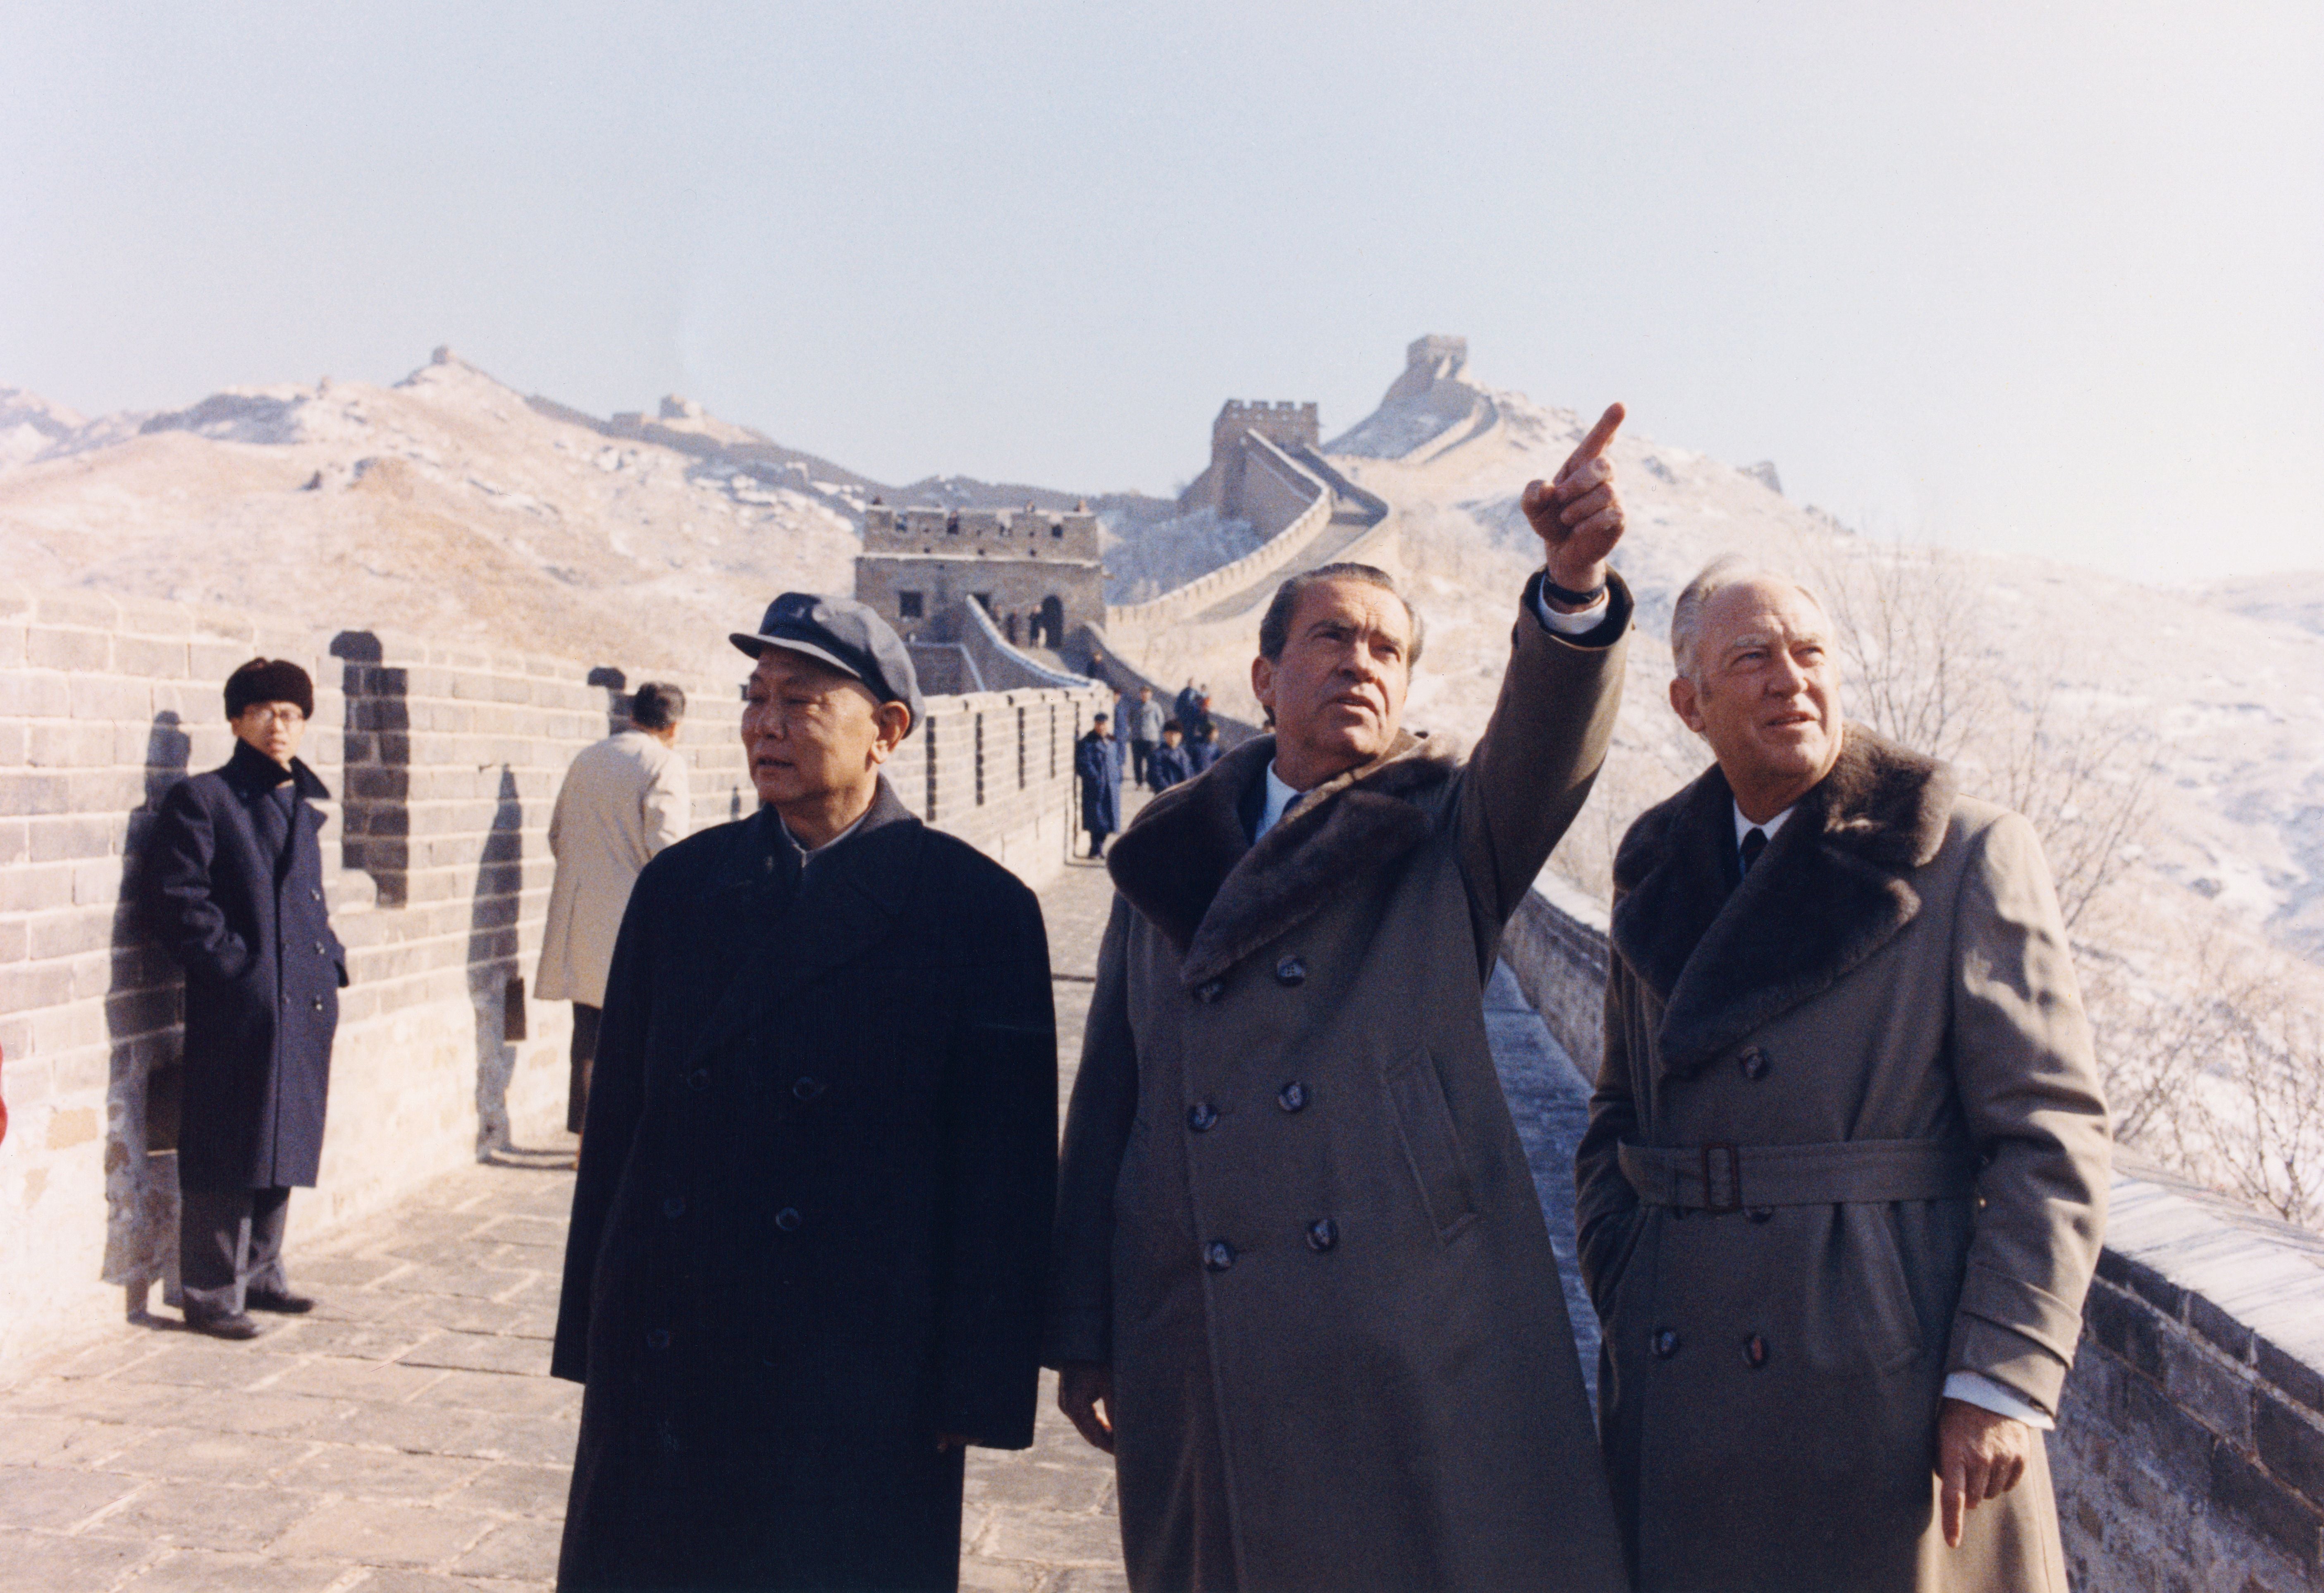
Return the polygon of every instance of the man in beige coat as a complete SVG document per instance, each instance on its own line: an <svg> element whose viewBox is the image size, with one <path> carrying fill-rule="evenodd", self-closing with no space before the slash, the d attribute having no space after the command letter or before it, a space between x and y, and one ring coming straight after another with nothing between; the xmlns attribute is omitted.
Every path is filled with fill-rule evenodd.
<svg viewBox="0 0 2324 1593"><path fill-rule="evenodd" d="M1697 576L1674 607L1673 705L1718 760L1698 781L1637 820L1618 853L1605 1054L1578 1166L1582 1264L1604 1326L1600 1394L1609 1472L1639 1589L1660 1593L1960 1588L2064 1593L2062 1557L2040 1429L2052 1425L2103 1228L2109 1153L2107 1122L2060 915L2037 839L2023 818L1957 793L1944 767L1843 723L1831 627L1815 598L1788 579L1722 562Z"/></svg>
<svg viewBox="0 0 2324 1593"><path fill-rule="evenodd" d="M633 883L648 860L689 831L690 801L687 764L673 748L685 711L685 693L676 685L647 681L632 699L630 727L594 744L576 756L559 790L548 838L556 866L535 994L542 1000L570 1000L575 1006L569 1063L567 1130L582 1132L605 989L615 941Z"/></svg>
<svg viewBox="0 0 2324 1593"><path fill-rule="evenodd" d="M1047 1355L1061 1366L1060 1403L1090 1441L1114 1453L1126 1568L1132 1588L1342 1593L1620 1588L1620 1555L1548 1233L1488 1046L1480 998L1504 924L1588 794L1615 719L1631 601L1605 563L1622 525L1603 452L1619 409L1611 410L1552 484L1533 483L1523 502L1547 556L1513 615L1511 659L1494 717L1471 757L1399 724L1420 623L1387 577L1364 566L1331 566L1286 581L1263 624L1252 685L1275 727L1152 801L1111 849L1118 897L1105 937L1065 1142Z"/></svg>

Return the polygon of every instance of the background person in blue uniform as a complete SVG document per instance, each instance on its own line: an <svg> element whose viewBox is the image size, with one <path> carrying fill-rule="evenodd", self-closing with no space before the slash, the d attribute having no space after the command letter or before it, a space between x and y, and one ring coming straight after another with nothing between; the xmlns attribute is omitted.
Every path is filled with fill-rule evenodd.
<svg viewBox="0 0 2324 1593"><path fill-rule="evenodd" d="M183 780L166 795L148 854L159 933L187 974L180 1149L181 1296L188 1325L220 1338L250 1338L263 1331L247 1311L305 1312L314 1302L290 1291L281 1255L290 1189L316 1184L339 990L346 983L345 952L328 922L318 838L324 817L309 804L329 792L295 753L314 708L311 680L297 663L258 658L240 666L225 684L225 708L237 743L226 766Z"/></svg>
<svg viewBox="0 0 2324 1593"><path fill-rule="evenodd" d="M1075 742L1074 769L1080 782L1083 824L1090 838L1090 857L1102 857L1106 840L1121 828L1120 789L1123 773L1122 745L1113 738L1109 716L1102 712L1093 716L1092 728Z"/></svg>
<svg viewBox="0 0 2324 1593"><path fill-rule="evenodd" d="M920 718L920 698L902 641L865 606L786 593L736 645L756 657L741 728L761 810L661 851L639 875L618 938L605 1001L571 1224L552 1372L586 1385L558 1577L561 1588L952 1589L957 1586L964 1447L1026 1448L1033 1436L1041 1278L1055 1187L1056 1056L1045 930L1036 897L1000 865L911 816L878 773Z"/></svg>

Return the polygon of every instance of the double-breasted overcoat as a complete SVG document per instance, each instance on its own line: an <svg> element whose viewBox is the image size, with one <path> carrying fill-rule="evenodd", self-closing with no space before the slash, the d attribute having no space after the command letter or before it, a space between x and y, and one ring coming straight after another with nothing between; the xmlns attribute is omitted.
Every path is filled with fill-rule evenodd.
<svg viewBox="0 0 2324 1593"><path fill-rule="evenodd" d="M540 999L570 1001L601 1008L613 948L630 893L647 861L687 833L690 817L689 781L686 758L646 731L632 727L601 740L577 754L559 788L549 829L549 844L556 864L534 992Z"/></svg>
<svg viewBox="0 0 2324 1593"><path fill-rule="evenodd" d="M1065 1141L1049 1357L1111 1364L1121 1533L1132 1588L1402 1593L1620 1588L1621 1559L1549 1235L1488 1043L1480 999L1504 925L1585 797L1605 753L1618 703L1630 602L1618 587L1613 615L1578 644L1550 634L1526 598L1498 709L1472 757L1436 737L1404 734L1385 756L1305 793L1254 846L1251 797L1275 754L1272 736L1245 742L1199 778L1156 796L1112 849L1118 900L1106 934Z"/></svg>
<svg viewBox="0 0 2324 1593"><path fill-rule="evenodd" d="M621 932L607 994L567 1248L551 1371L586 1385L558 1579L563 1588L925 1589L956 1585L962 1452L937 1449L940 1433L1015 1449L1032 1440L1043 1265L1056 1168L1056 1051L1046 938L1036 897L999 865L910 816L884 783L859 828L806 862L771 810L696 835L659 855L640 875Z"/></svg>
<svg viewBox="0 0 2324 1593"><path fill-rule="evenodd" d="M2062 925L2036 837L2024 819L1957 794L1941 766L1851 727L1836 768L1797 805L1748 874L1737 879L1732 793L1717 767L1636 822L1618 853L1606 1050L1578 1169L1582 1262L1604 1328L1600 1390L1609 1477L1642 1590L2059 1589L2065 1586L2049 1476L2040 1455L2017 1489L1969 1513L1964 1544L1948 1551L1936 1516L1935 1423L1949 1373L1976 1373L2041 1412L2055 1413L2101 1238L2108 1172L2108 1125Z"/></svg>
<svg viewBox="0 0 2324 1593"><path fill-rule="evenodd" d="M178 1171L183 1187L214 1191L309 1186L317 1182L340 989L346 983L346 953L327 919L318 838L325 817L309 803L329 797L321 781L297 758L286 768L239 740L226 765L179 782L166 795L148 843L147 874L159 936L187 972Z"/></svg>

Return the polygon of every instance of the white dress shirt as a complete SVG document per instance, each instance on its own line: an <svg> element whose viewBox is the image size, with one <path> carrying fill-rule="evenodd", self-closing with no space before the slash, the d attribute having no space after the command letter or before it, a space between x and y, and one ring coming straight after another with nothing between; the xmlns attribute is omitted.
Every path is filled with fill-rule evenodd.
<svg viewBox="0 0 2324 1593"><path fill-rule="evenodd" d="M1943 1389L1943 1395L2023 1422L2038 1431L2054 1431L2054 1419L1994 1381L1971 1370L1950 1373ZM1737 847L1753 828L1764 832L1770 843L1797 807L1788 807L1768 820L1756 824L1747 818L1738 803L1733 810Z"/></svg>

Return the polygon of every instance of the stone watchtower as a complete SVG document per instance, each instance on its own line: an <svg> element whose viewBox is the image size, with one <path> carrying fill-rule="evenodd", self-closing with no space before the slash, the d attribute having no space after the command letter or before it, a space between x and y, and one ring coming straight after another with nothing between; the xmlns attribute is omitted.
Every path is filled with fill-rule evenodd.
<svg viewBox="0 0 2324 1593"><path fill-rule="evenodd" d="M875 505L865 510L862 551L856 562L856 597L884 616L908 641L954 605L978 601L1010 640L1057 651L1076 625L1105 623L1104 584L1097 515L1082 505L1070 512L966 510L929 507L899 509Z"/></svg>
<svg viewBox="0 0 2324 1593"><path fill-rule="evenodd" d="M1316 449L1321 442L1317 403L1289 401L1246 403L1230 399L1213 421L1211 463L1178 500L1183 512L1207 508L1231 518L1254 518L1245 508L1246 437L1255 435L1285 449Z"/></svg>

